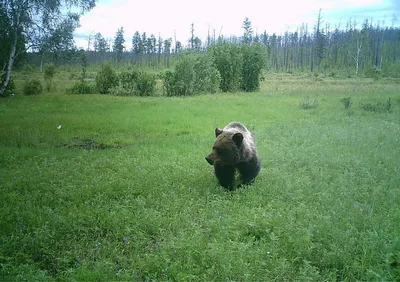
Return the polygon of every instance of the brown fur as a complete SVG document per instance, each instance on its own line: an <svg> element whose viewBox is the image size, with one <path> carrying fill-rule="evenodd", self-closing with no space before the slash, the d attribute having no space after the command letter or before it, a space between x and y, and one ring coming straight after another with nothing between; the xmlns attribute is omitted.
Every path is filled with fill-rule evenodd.
<svg viewBox="0 0 400 282"><path fill-rule="evenodd" d="M257 154L255 144L252 136L249 130L242 124L238 122L230 122L224 129L216 128L215 131L216 139L211 152L206 158L206 159L209 164L214 166L215 174L219 181L220 185L228 189L233 189L235 171L238 170L240 174L242 182L241 184L251 184L259 173L260 167L260 160Z"/></svg>

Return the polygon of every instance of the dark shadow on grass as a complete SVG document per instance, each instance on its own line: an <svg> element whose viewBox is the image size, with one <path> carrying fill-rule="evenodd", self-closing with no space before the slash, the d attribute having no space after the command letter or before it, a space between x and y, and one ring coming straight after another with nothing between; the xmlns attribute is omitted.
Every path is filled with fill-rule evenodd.
<svg viewBox="0 0 400 282"><path fill-rule="evenodd" d="M100 143L96 141L89 138L81 139L77 137L73 137L71 141L60 146L66 148L71 149L75 149L92 150L97 149L101 150L106 149L117 149L121 148L121 146L117 144L108 144Z"/></svg>

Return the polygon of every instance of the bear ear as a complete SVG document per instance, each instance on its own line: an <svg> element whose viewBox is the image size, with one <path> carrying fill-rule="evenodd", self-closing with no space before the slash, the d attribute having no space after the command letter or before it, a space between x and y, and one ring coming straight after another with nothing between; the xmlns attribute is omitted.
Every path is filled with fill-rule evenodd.
<svg viewBox="0 0 400 282"><path fill-rule="evenodd" d="M235 133L232 138L236 145L239 146L242 144L243 139L243 135L240 133Z"/></svg>
<svg viewBox="0 0 400 282"><path fill-rule="evenodd" d="M215 136L217 137L224 131L222 129L218 128L216 128L215 131Z"/></svg>

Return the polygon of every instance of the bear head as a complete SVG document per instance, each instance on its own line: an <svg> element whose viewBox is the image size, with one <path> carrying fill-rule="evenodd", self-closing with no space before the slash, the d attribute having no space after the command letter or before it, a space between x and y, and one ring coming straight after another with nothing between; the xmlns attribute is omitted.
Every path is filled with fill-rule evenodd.
<svg viewBox="0 0 400 282"><path fill-rule="evenodd" d="M239 132L225 131L219 128L215 128L215 133L216 139L212 148L212 152L205 158L207 162L211 165L219 165L224 166L229 165L235 165L239 162L240 156L240 149L242 145L244 136Z"/></svg>

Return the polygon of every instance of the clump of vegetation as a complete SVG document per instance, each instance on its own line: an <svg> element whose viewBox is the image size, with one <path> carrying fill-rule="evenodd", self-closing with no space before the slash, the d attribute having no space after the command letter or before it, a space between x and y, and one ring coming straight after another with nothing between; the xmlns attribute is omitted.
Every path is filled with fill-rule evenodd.
<svg viewBox="0 0 400 282"><path fill-rule="evenodd" d="M178 61L173 71L166 71L164 78L164 91L167 96L188 96L193 95L196 93L194 85L195 75L194 65L195 63L192 56L188 55L183 55Z"/></svg>
<svg viewBox="0 0 400 282"><path fill-rule="evenodd" d="M35 67L33 65L29 64L24 64L22 68L22 73L26 75L33 74L31 73L35 72Z"/></svg>
<svg viewBox="0 0 400 282"><path fill-rule="evenodd" d="M214 93L218 92L220 87L221 77L220 73L213 63L213 58L209 55L203 55L205 56L200 56L196 59L194 64L195 76L194 86L196 90L196 92L201 93Z"/></svg>
<svg viewBox="0 0 400 282"><path fill-rule="evenodd" d="M139 70L136 81L135 94L139 96L154 96L156 88L156 77L154 74L148 73Z"/></svg>
<svg viewBox="0 0 400 282"><path fill-rule="evenodd" d="M44 68L44 72L45 88L49 93L52 87L52 83L54 76L56 72L56 66L53 64L46 64Z"/></svg>
<svg viewBox="0 0 400 282"><path fill-rule="evenodd" d="M362 109L365 111L380 113L386 112L388 113L392 111L393 107L393 106L390 96L387 101L366 102L362 102L360 105L361 109Z"/></svg>
<svg viewBox="0 0 400 282"><path fill-rule="evenodd" d="M240 47L236 44L232 44L225 42L220 42L210 47L209 52L213 58L215 65L219 72L221 77L220 88L223 92L236 91L240 88L241 84L241 78L243 70L243 56Z"/></svg>
<svg viewBox="0 0 400 282"><path fill-rule="evenodd" d="M110 89L117 86L118 84L118 77L115 72L111 67L109 64L103 64L102 67L101 71L97 74L95 79L96 83L96 89L102 94L106 94L110 93Z"/></svg>
<svg viewBox="0 0 400 282"><path fill-rule="evenodd" d="M43 88L41 82L37 79L32 79L25 82L23 90L24 95L38 95L42 93Z"/></svg>
<svg viewBox="0 0 400 282"><path fill-rule="evenodd" d="M214 93L218 91L220 82L220 76L218 71L214 65L213 66L212 58L207 55L199 56L195 56L191 54L184 54L177 63L173 71L166 71L163 76L164 84L164 93L168 96L189 96L201 93L203 92Z"/></svg>
<svg viewBox="0 0 400 282"><path fill-rule="evenodd" d="M118 85L110 89L110 93L114 95L125 96L135 95L138 96L154 96L156 88L156 76L152 74L145 72L137 70L133 70L131 71L125 71L121 73L118 77Z"/></svg>
<svg viewBox="0 0 400 282"><path fill-rule="evenodd" d="M96 88L93 84L89 84L86 80L87 76L87 72L86 71L88 62L87 60L87 56L84 52L80 51L78 53L78 60L79 60L82 67L81 73L78 78L79 78L79 82L75 83L72 87L67 90L67 93L74 94L92 94L96 92ZM70 75L70 79L73 79L75 76Z"/></svg>
<svg viewBox="0 0 400 282"><path fill-rule="evenodd" d="M6 88L3 96L6 97L11 95L14 94L15 90L15 84L13 79L11 77L10 80L7 86L7 88Z"/></svg>
<svg viewBox="0 0 400 282"><path fill-rule="evenodd" d="M369 65L365 67L364 74L364 75L369 78L372 78L376 80L380 79L382 76L382 72L378 67Z"/></svg>
<svg viewBox="0 0 400 282"><path fill-rule="evenodd" d="M300 100L299 107L303 109L313 109L318 107L319 106L319 102L318 102L317 98L311 99L311 98L307 96L305 97L304 97Z"/></svg>
<svg viewBox="0 0 400 282"><path fill-rule="evenodd" d="M349 110L350 109L352 104L351 97L343 97L342 96L341 101L343 104L346 110Z"/></svg>
<svg viewBox="0 0 400 282"><path fill-rule="evenodd" d="M265 56L263 47L259 44L248 45L244 44L241 46L241 50L243 58L242 74L241 83L241 89L247 92L255 91L259 88L260 82L260 76L263 68L265 64L265 60L266 56Z"/></svg>
<svg viewBox="0 0 400 282"><path fill-rule="evenodd" d="M74 94L92 94L96 92L96 89L94 85L93 84L89 84L88 82L84 80L80 80L80 81L76 83L71 87L67 90L67 93Z"/></svg>

